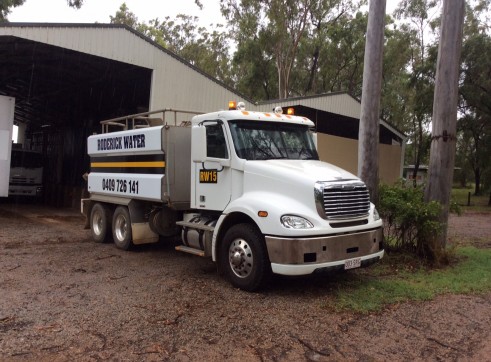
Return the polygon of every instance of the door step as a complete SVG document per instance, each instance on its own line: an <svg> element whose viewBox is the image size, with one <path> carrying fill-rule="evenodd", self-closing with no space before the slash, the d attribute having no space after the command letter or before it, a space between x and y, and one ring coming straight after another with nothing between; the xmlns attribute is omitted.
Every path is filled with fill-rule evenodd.
<svg viewBox="0 0 491 362"><path fill-rule="evenodd" d="M214 230L214 226L211 226L203 224L198 223L181 221L177 221L176 224L181 226L186 227L193 229L203 230L205 231L209 231L213 232Z"/></svg>
<svg viewBox="0 0 491 362"><path fill-rule="evenodd" d="M185 246L184 245L180 245L175 247L175 250L191 254L204 257L205 256L205 252L202 250Z"/></svg>

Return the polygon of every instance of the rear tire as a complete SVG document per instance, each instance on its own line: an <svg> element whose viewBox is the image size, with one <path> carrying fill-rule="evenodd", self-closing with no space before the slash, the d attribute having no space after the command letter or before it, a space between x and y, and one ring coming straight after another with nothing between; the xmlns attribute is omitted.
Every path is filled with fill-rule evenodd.
<svg viewBox="0 0 491 362"><path fill-rule="evenodd" d="M263 236L255 226L250 224L239 224L230 228L226 233L220 248L220 268L227 276L232 285L246 291L254 291L261 288L268 280L271 274L271 268Z"/></svg>
<svg viewBox="0 0 491 362"><path fill-rule="evenodd" d="M110 223L111 217L109 209L101 203L97 203L91 208L90 219L90 228L92 237L95 242L99 243L103 243L108 241L108 236L110 228Z"/></svg>
<svg viewBox="0 0 491 362"><path fill-rule="evenodd" d="M131 219L127 207L122 206L118 206L115 211L113 216L112 223L112 230L113 238L115 245L120 249L125 250L129 250L133 247L132 236Z"/></svg>

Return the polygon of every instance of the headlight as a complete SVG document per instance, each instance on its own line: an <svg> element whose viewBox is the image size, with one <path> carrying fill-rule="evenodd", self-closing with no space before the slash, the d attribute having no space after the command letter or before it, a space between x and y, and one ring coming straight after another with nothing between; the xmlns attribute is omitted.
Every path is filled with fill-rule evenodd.
<svg viewBox="0 0 491 362"><path fill-rule="evenodd" d="M313 224L311 222L306 219L302 217L291 215L283 215L281 218L281 222L283 226L287 228L298 229L304 229L313 228Z"/></svg>
<svg viewBox="0 0 491 362"><path fill-rule="evenodd" d="M373 217L374 221L376 221L380 219L380 216L376 208L374 206Z"/></svg>

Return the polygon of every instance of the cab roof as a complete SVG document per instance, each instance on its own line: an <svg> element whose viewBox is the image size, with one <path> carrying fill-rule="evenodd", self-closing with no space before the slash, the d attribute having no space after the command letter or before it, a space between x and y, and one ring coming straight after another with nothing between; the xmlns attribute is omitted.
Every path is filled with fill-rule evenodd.
<svg viewBox="0 0 491 362"><path fill-rule="evenodd" d="M196 116L192 118L192 124L194 125L206 120L222 119L227 121L239 119L246 120L257 121L276 122L305 125L309 127L314 127L314 123L309 119L305 117L284 114L280 114L272 112L263 112L240 110L225 110Z"/></svg>

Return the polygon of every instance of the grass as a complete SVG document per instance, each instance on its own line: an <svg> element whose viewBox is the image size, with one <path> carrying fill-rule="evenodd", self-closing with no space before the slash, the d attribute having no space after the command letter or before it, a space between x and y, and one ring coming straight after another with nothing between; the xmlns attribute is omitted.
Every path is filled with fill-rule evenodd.
<svg viewBox="0 0 491 362"><path fill-rule="evenodd" d="M328 308L337 311L352 311L360 313L366 313L380 310L385 306L402 302L432 300L435 296L447 293L463 294L472 293L484 293L491 290L491 249L480 249L469 246L456 248L455 253L456 260L453 264L442 269L429 269L415 258L405 255L386 255L382 262L369 268L352 273L342 274L334 284L336 291L334 300L325 305Z"/></svg>
<svg viewBox="0 0 491 362"><path fill-rule="evenodd" d="M488 206L489 198L489 192L482 194L484 195L476 196L474 194L474 188L453 188L451 195L453 201L460 205L463 211L486 212L491 213L491 206ZM471 195L470 202L470 206L467 206L468 202L469 192Z"/></svg>
<svg viewBox="0 0 491 362"><path fill-rule="evenodd" d="M330 287L334 292L332 297L325 303L324 308L335 311L348 311L360 313L377 312L388 306L404 302L432 300L437 296L450 293L455 294L479 294L491 291L491 249L484 245L489 245L487 239L482 239L484 242L481 248L469 245L469 240L455 240L453 248L448 251L451 260L450 264L442 268L429 267L426 263L414 255L403 253L387 253L382 261L368 268L360 269L340 274L331 279ZM489 193L479 196L473 196L473 189L461 188L453 188L452 193L452 201L460 205L463 212L491 213L491 208L488 204L489 198ZM468 195L471 191L471 205L467 207ZM479 245L473 241L473 245Z"/></svg>

